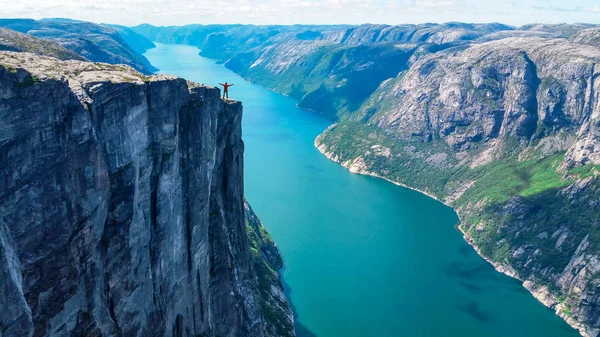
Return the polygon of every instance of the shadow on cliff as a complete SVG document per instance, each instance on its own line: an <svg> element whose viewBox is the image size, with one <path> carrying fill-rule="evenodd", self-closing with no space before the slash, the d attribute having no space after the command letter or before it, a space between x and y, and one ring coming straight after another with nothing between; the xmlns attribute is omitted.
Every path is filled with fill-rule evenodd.
<svg viewBox="0 0 600 337"><path fill-rule="evenodd" d="M282 280L283 285L285 294L288 299L289 303L295 319L295 328L297 337L317 337L317 335L311 331L299 321L299 316L293 303L291 299L291 295L292 291L291 287L288 285L282 275L281 281ZM284 273L281 271L282 274Z"/></svg>

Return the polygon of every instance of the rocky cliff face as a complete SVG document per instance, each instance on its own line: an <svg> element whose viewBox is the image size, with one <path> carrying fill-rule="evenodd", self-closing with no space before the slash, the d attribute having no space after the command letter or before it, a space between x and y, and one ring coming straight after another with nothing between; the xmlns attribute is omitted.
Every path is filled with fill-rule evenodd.
<svg viewBox="0 0 600 337"><path fill-rule="evenodd" d="M565 165L570 166L584 164L600 164L600 146L597 127L599 106L596 98L600 93L595 83L598 73L596 65L600 60L600 49L559 39L527 38L509 38L475 45L465 49L451 50L424 57L413 65L410 69L381 87L354 118L362 119L395 133L399 137L418 137L428 141L440 138L457 152L484 147L489 148L490 159L498 159L505 154L506 141L516 140L529 145L540 139L556 138L568 134L577 134L578 139L575 145L566 140L557 150L569 150Z"/></svg>
<svg viewBox="0 0 600 337"><path fill-rule="evenodd" d="M573 42L592 45L600 48L600 27L596 27L592 28L584 29L579 31L570 38Z"/></svg>
<svg viewBox="0 0 600 337"><path fill-rule="evenodd" d="M61 62L56 59L23 53L1 52L0 57L0 286L0 326L3 336L286 336L293 336L293 319L273 262L277 252L275 247L254 252L249 245L245 215L252 219L252 211L243 207L243 144L241 138L242 105L238 102L221 100L217 88L202 87L178 78L167 76L146 77L127 67L72 61ZM266 275L257 269L257 265L271 266ZM262 228L254 222L252 226L260 232Z"/></svg>

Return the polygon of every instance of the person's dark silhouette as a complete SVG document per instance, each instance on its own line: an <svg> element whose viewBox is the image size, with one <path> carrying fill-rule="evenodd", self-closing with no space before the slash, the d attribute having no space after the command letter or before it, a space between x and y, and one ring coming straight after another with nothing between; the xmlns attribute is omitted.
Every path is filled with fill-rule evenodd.
<svg viewBox="0 0 600 337"><path fill-rule="evenodd" d="M220 83L219 84L224 87L223 96L223 98L229 98L228 93L228 89L229 87L235 85L233 84L228 84L226 81L224 84Z"/></svg>

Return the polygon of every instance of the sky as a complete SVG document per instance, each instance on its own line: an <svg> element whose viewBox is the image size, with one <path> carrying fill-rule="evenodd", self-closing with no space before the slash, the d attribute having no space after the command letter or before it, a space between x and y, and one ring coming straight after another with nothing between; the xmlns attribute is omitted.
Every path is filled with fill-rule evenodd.
<svg viewBox="0 0 600 337"><path fill-rule="evenodd" d="M529 23L572 23L577 22L600 23L600 0L209 0L18 0L0 0L0 18L39 18L61 17L96 22L119 24L131 26L143 23L150 23L156 25L179 25L197 23L206 24L229 23L260 24L346 24L379 23L391 24L458 21L467 22L499 22L514 25Z"/></svg>

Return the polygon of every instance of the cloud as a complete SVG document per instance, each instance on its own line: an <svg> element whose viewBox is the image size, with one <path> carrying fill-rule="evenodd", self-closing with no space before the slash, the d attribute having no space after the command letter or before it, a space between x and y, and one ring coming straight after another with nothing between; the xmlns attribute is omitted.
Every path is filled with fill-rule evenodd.
<svg viewBox="0 0 600 337"><path fill-rule="evenodd" d="M104 0L0 0L0 17L31 17L37 19L47 17L68 17L82 20L130 25L149 23L160 25L178 25L192 23L230 23L285 24L306 23L311 24L368 23L386 23L390 24L451 21L524 23L529 22L534 18L538 22L600 22L600 8L596 0L571 0L566 7L563 0L303 0Z"/></svg>
<svg viewBox="0 0 600 337"><path fill-rule="evenodd" d="M589 7L584 7L582 11L587 12L596 13L600 13L600 6L591 6Z"/></svg>
<svg viewBox="0 0 600 337"><path fill-rule="evenodd" d="M583 9L583 7L566 8L560 7L546 6L542 6L534 5L531 7L537 10L549 11L566 12L581 12Z"/></svg>

